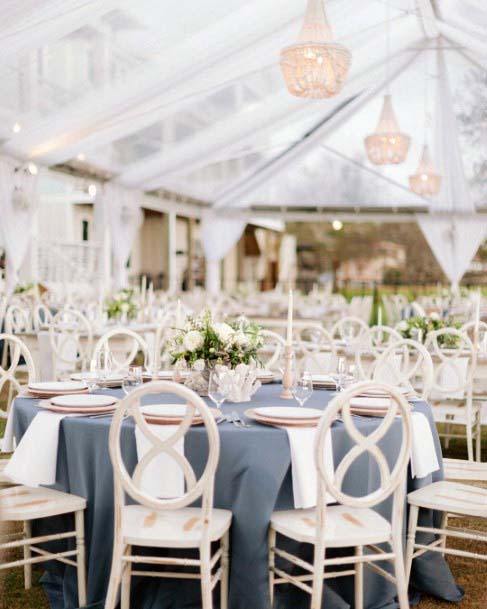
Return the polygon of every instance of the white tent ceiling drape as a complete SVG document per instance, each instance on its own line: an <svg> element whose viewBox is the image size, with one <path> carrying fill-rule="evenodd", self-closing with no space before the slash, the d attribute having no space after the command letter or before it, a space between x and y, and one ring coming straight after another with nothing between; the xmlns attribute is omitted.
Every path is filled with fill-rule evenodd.
<svg viewBox="0 0 487 609"><path fill-rule="evenodd" d="M408 176L416 169L424 134L424 53L434 57L436 46L445 48L438 55L437 86L440 106L428 105L437 122L433 160L443 179L443 189L430 210L472 214L486 202L485 189L470 190L470 182L476 178L473 158L454 118L469 111L463 90L480 79L468 74L473 70L485 70L487 6L477 0L448 0L439 4L426 0L395 0L390 4L391 56L387 58L385 0L326 0L327 15L337 41L349 48L353 59L349 77L340 96L316 102L289 97L279 66L279 50L296 40L302 24L305 0L288 0L276 14L275 0L209 0L198 6L186 0L139 0L55 0L18 2L9 0L2 5L0 48L5 65L0 66L3 93L0 99L2 153L21 159L34 159L40 164L66 163L81 171L100 172L131 193L120 197L138 198L137 192L164 189L192 197L222 209L239 208L244 219L248 208L297 207L370 207L424 210L428 202L408 192ZM398 167L377 168L370 166L364 154L363 139L375 127L384 86L390 87L401 129L413 139L408 160ZM125 282L121 259L129 256L124 250L119 257L117 282ZM434 252L440 249L433 231L427 237ZM363 198L347 185L363 182ZM213 273L209 282L220 283Z"/></svg>
<svg viewBox="0 0 487 609"><path fill-rule="evenodd" d="M38 194L37 190L38 176L30 174L24 167L19 167L11 160L0 159L0 212L1 216L0 227L1 241L5 249L7 266L6 270L7 286L7 295L12 293L18 281L18 274L27 253L33 234L34 220L38 202Z"/></svg>

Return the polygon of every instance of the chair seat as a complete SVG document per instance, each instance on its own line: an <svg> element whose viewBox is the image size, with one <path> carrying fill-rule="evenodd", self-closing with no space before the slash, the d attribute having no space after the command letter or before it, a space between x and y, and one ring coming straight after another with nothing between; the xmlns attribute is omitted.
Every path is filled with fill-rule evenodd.
<svg viewBox="0 0 487 609"><path fill-rule="evenodd" d="M9 478L4 474L4 470L9 462L9 459L0 459L0 484L5 484L10 482Z"/></svg>
<svg viewBox="0 0 487 609"><path fill-rule="evenodd" d="M372 509L364 508L351 508L346 506L338 505L328 507L325 516L325 546L330 547L352 547L361 545L381 543L389 540L391 536L391 526L389 522ZM303 543L315 543L316 537L316 512L313 508L305 510L297 510L277 511L272 514L271 525L278 533Z"/></svg>
<svg viewBox="0 0 487 609"><path fill-rule="evenodd" d="M24 486L17 486L0 490L0 518L4 521L21 521L42 518L84 510L86 506L86 501L84 498L54 490L41 487L37 488L33 488Z"/></svg>
<svg viewBox="0 0 487 609"><path fill-rule="evenodd" d="M408 502L413 505L440 511L446 511L464 515L484 517L487 517L487 490L475 486L449 481L442 481L431 484L408 494Z"/></svg>
<svg viewBox="0 0 487 609"><path fill-rule="evenodd" d="M184 508L175 510L156 512L139 505L123 506L122 521L122 534L125 543L132 545L174 548L193 548L198 547L201 541L202 529L202 510L198 508ZM210 534L211 541L219 540L231 526L232 512L228 510L214 509L212 512Z"/></svg>

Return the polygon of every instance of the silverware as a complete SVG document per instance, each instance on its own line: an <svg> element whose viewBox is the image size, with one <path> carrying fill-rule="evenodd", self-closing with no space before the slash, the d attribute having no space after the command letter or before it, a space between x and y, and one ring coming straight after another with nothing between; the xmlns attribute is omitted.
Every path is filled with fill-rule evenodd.
<svg viewBox="0 0 487 609"><path fill-rule="evenodd" d="M243 420L240 416L236 411L232 411L232 413L231 414L234 420L235 425L239 427L246 428L250 428L251 426Z"/></svg>

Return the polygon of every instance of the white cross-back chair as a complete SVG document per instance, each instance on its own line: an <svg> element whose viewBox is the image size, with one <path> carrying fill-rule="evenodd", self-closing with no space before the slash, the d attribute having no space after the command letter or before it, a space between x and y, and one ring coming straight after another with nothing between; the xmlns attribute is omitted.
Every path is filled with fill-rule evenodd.
<svg viewBox="0 0 487 609"><path fill-rule="evenodd" d="M7 365L0 367L0 394L8 384L8 391L7 398L5 402L5 409L0 409L0 419L6 419L8 415L14 395L22 390L21 378L19 380L19 367L24 376L26 373L26 384L36 381L36 371L33 359L26 345L16 336L5 334L0 334L0 345L3 349L8 351L8 358ZM3 476L3 471L8 463L8 459L0 459L0 485L8 484L10 482ZM25 361L21 365L21 359ZM0 438L0 442L4 441Z"/></svg>
<svg viewBox="0 0 487 609"><path fill-rule="evenodd" d="M475 530L467 526L450 526L449 519L454 516L472 518L487 518L487 489L470 484L475 481L483 483L487 482L487 464L455 459L445 459L443 463L445 474L445 480L430 484L409 494L408 501L410 508L406 560L407 576L409 581L414 558L429 552L435 552L444 555L450 555L487 561L487 534L483 531ZM442 512L442 519L438 528L418 525L419 509L433 510ZM484 553L467 549L449 548L446 541L450 537L459 540L475 541L486 544ZM469 484L462 484L461 480L469 481ZM417 537L418 533L423 537Z"/></svg>
<svg viewBox="0 0 487 609"><path fill-rule="evenodd" d="M423 400L427 400L432 389L434 372L432 359L430 354L422 344L411 339L401 339L388 347L376 361L373 373L374 381L383 382L407 388L411 391L415 391Z"/></svg>
<svg viewBox="0 0 487 609"><path fill-rule="evenodd" d="M41 303L37 303L34 307L32 313L32 322L33 328L36 332L42 329L48 328L51 323L53 319L53 315L51 311L45 304Z"/></svg>
<svg viewBox="0 0 487 609"><path fill-rule="evenodd" d="M346 316L337 321L333 326L330 332L333 338L346 343L356 344L364 338L369 328L367 324L360 318L352 316Z"/></svg>
<svg viewBox="0 0 487 609"><path fill-rule="evenodd" d="M322 609L323 579L354 575L355 579L355 609L363 609L364 564L396 584L401 609L409 609L405 571L403 562L402 531L406 484L406 476L411 444L410 407L402 395L389 385L372 382L362 382L339 394L329 403L322 417L316 434L315 455L318 483L317 509L280 511L272 514L269 535L269 566L271 607L275 585L291 583L311 595L311 609ZM391 403L387 414L372 433L365 435L356 427L350 408L350 401L368 389L381 389L390 395ZM380 484L373 492L360 496L349 494L343 484L355 464L356 459L365 454L376 461ZM325 441L337 417L341 417L346 430L354 445L335 467L334 475L330 475L325 460ZM314 561L310 563L276 546L276 533L297 541L314 545ZM402 425L401 438L397 459L391 468L378 444L394 425ZM392 518L390 522L371 509L393 495ZM305 575L298 575L277 567L275 563L276 556L303 571ZM354 553L336 558L327 558L326 551L332 548L354 548ZM394 565L394 576L376 563L391 560ZM340 505L327 506L327 495L331 495ZM379 548L377 544L390 544L390 550ZM344 570L335 570L336 566L345 566Z"/></svg>
<svg viewBox="0 0 487 609"><path fill-rule="evenodd" d="M147 343L141 335L127 328L114 328L103 335L95 345L92 362L92 366L96 362L99 355L104 349L111 353L114 364L114 368L112 372L117 373L122 372L128 368L135 360L139 352L142 353L145 367L150 363L149 348Z"/></svg>
<svg viewBox="0 0 487 609"><path fill-rule="evenodd" d="M56 379L79 368L83 370L87 368L91 358L93 346L93 337L92 326L86 317L79 311L70 308L59 311L53 318L49 327L49 341L52 360L52 369Z"/></svg>
<svg viewBox="0 0 487 609"><path fill-rule="evenodd" d="M175 330L175 323L171 315L166 314L159 324L156 331L154 341L150 362L153 371L157 371L171 359L167 351L167 346L170 339Z"/></svg>
<svg viewBox="0 0 487 609"><path fill-rule="evenodd" d="M431 354L434 367L434 376L430 400L433 407L433 415L436 422L444 424L444 429L439 429L439 435L447 440L453 438L466 438L467 442L468 459L473 461L474 453L473 441L475 436L478 458L480 458L481 443L479 409L474 409L473 394L473 382L476 358L473 345L467 334L454 328L445 328L428 333L425 345ZM451 424L459 425L465 427L465 433L456 433L451 431Z"/></svg>
<svg viewBox="0 0 487 609"><path fill-rule="evenodd" d="M134 391L121 401L113 418L110 430L109 447L114 474L115 508L114 545L110 582L104 609L114 609L117 602L118 590L121 585L121 609L129 609L131 576L147 576L167 578L201 579L202 609L212 609L212 590L220 582L221 608L226 609L228 592L228 564L229 532L232 516L231 511L213 509L214 479L219 457L220 444L218 431L214 417L202 398L186 387L172 382L162 381L150 383ZM143 396L162 393L172 394L186 401L187 408L186 415L172 435L162 441L146 422L140 410L140 401ZM145 468L161 454L169 455L182 470L185 478L186 490L182 496L169 498L158 498L146 491L142 485ZM208 442L208 453L205 469L198 480L189 461L175 449L175 444L184 437L190 428L192 419L196 414L203 420ZM128 415L152 446L139 462L132 474L127 471L122 454L121 441L121 432L123 421ZM199 557L193 559L142 555L133 555L132 546L174 549L199 549ZM186 567L197 568L200 573L179 571L141 571L141 564L170 566L180 569ZM219 549L212 555L211 542L219 542ZM188 507L201 497L201 508ZM126 496L136 501L137 505L126 505ZM213 574L219 562L220 566Z"/></svg>
<svg viewBox="0 0 487 609"><path fill-rule="evenodd" d="M299 329L297 337L297 350L299 358L299 369L314 373L328 373L336 370L337 356L337 352L335 343L330 333L318 324L309 324Z"/></svg>
<svg viewBox="0 0 487 609"><path fill-rule="evenodd" d="M4 325L4 330L7 335L15 335L30 331L32 329L29 308L14 304L8 307L5 314ZM8 358L8 350L4 350L2 357L2 368L6 366Z"/></svg>
<svg viewBox="0 0 487 609"><path fill-rule="evenodd" d="M397 331L390 327L381 325L368 328L355 352L355 360L356 376L361 380L370 380L373 376L376 363L378 359L384 351L389 346L402 340L401 336Z"/></svg>
<svg viewBox="0 0 487 609"><path fill-rule="evenodd" d="M260 362L261 362L265 370L278 371L282 363L282 357L284 352L285 342L282 336L277 333L270 330L265 330L265 329L260 332L264 342L258 354Z"/></svg>

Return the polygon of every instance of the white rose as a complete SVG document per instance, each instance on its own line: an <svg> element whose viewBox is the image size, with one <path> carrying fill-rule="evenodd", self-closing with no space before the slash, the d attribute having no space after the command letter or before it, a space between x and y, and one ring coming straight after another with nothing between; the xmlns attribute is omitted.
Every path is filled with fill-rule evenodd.
<svg viewBox="0 0 487 609"><path fill-rule="evenodd" d="M188 351L192 352L202 347L204 342L203 336L197 331L194 330L187 333L184 337L183 342L184 348Z"/></svg>
<svg viewBox="0 0 487 609"><path fill-rule="evenodd" d="M193 365L193 369L196 371L203 371L205 368L205 361L202 359L198 359L200 360L196 360Z"/></svg>
<svg viewBox="0 0 487 609"><path fill-rule="evenodd" d="M216 323L213 325L213 329L217 336L218 336L219 340L225 343L229 341L232 337L234 335L234 331L228 324L224 323Z"/></svg>
<svg viewBox="0 0 487 609"><path fill-rule="evenodd" d="M238 346L243 347L247 346L249 342L247 335L244 332L240 331L236 332L234 337L234 341Z"/></svg>
<svg viewBox="0 0 487 609"><path fill-rule="evenodd" d="M400 322L397 327L400 332L408 330L408 323L404 320Z"/></svg>

